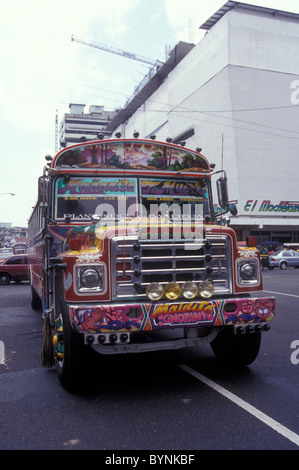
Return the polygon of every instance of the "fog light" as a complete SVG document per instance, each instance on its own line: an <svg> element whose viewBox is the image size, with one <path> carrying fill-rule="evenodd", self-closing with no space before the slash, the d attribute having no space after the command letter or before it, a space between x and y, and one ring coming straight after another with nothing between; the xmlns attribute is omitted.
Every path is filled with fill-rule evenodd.
<svg viewBox="0 0 299 470"><path fill-rule="evenodd" d="M106 338L105 335L102 334L98 336L98 343L102 344L105 343Z"/></svg>
<svg viewBox="0 0 299 470"><path fill-rule="evenodd" d="M209 281L204 281L200 283L198 287L200 296L204 298L210 298L213 294L215 289L213 284Z"/></svg>
<svg viewBox="0 0 299 470"><path fill-rule="evenodd" d="M184 283L182 287L182 295L187 299L191 299L195 298L198 292L198 288L195 282L191 281L188 281Z"/></svg>
<svg viewBox="0 0 299 470"><path fill-rule="evenodd" d="M165 286L164 291L165 295L168 300L176 300L181 294L181 288L178 283L172 282Z"/></svg>
<svg viewBox="0 0 299 470"><path fill-rule="evenodd" d="M115 343L116 343L118 338L116 334L110 334L109 338L110 342L114 344Z"/></svg>
<svg viewBox="0 0 299 470"><path fill-rule="evenodd" d="M244 333L245 330L244 329L242 326L238 326L236 330L237 334L241 334Z"/></svg>
<svg viewBox="0 0 299 470"><path fill-rule="evenodd" d="M146 290L147 297L151 300L156 301L154 300L159 300L162 298L164 291L163 287L161 284L157 283L154 282L149 285Z"/></svg>
<svg viewBox="0 0 299 470"><path fill-rule="evenodd" d="M129 337L127 333L122 333L120 336L120 341L123 343L127 342Z"/></svg>

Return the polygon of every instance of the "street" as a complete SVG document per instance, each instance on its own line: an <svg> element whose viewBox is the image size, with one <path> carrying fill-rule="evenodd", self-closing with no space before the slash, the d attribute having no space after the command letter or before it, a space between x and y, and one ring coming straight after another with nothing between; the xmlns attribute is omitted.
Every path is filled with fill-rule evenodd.
<svg viewBox="0 0 299 470"><path fill-rule="evenodd" d="M0 366L0 450L61 450L65 449L117 451L166 450L179 452L205 450L299 450L299 355L294 348L295 341L299 342L299 270L294 269L266 271L262 271L265 295L276 293L277 311L269 332L264 332L259 356L251 366L241 371L224 370L216 361L209 345L182 350L116 357L97 357L96 368L91 371L92 381L85 391L74 394L65 391L59 383L55 369L42 369L40 359L42 332L41 314L31 310L29 284L0 286L0 340L5 349L5 360Z"/></svg>

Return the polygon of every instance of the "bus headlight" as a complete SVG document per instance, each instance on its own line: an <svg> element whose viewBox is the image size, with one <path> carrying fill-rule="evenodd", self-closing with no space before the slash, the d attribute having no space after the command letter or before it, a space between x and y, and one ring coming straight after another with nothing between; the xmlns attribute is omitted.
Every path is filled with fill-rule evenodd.
<svg viewBox="0 0 299 470"><path fill-rule="evenodd" d="M254 278L255 276L255 269L252 263L244 263L240 268L240 276L242 280L250 280Z"/></svg>
<svg viewBox="0 0 299 470"><path fill-rule="evenodd" d="M100 274L97 270L92 268L88 268L83 271L80 276L80 281L81 285L85 288L93 288L97 287L100 283L101 278Z"/></svg>
<svg viewBox="0 0 299 470"><path fill-rule="evenodd" d="M83 294L86 293L103 293L105 286L105 268L104 264L96 264L92 265L76 265L76 281L77 293Z"/></svg>
<svg viewBox="0 0 299 470"><path fill-rule="evenodd" d="M259 284L260 280L258 258L252 258L250 259L241 259L237 260L238 283L241 286L250 285L250 286Z"/></svg>
<svg viewBox="0 0 299 470"><path fill-rule="evenodd" d="M209 281L203 281L199 283L198 287L199 293L202 298L211 298L214 293L215 288L214 287L213 283Z"/></svg>

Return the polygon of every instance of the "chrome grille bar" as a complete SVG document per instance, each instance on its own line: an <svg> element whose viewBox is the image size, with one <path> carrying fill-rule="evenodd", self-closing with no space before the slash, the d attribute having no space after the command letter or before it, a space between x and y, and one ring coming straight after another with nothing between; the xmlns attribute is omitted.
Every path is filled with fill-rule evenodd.
<svg viewBox="0 0 299 470"><path fill-rule="evenodd" d="M230 239L225 236L208 236L205 240L196 242L168 240L155 241L145 240L139 240L133 237L116 237L111 240L111 258L112 292L114 300L141 298L146 298L145 289L152 282L159 282L163 285L173 281L182 284L188 280L194 280L198 282L207 279L211 279L215 286L215 294L231 293L231 254Z"/></svg>

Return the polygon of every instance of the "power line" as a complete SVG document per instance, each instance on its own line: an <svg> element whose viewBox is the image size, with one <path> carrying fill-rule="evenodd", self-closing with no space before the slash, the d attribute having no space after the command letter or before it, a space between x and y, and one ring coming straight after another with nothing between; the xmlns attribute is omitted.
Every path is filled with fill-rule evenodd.
<svg viewBox="0 0 299 470"><path fill-rule="evenodd" d="M248 121L232 117L222 116L217 116L216 114L203 111L195 111L212 117L229 120L234 122L238 122L251 125L252 126L256 126L269 129L281 131L279 132L288 132L294 134L299 135L298 131L291 130L282 128L259 123L255 123L251 121ZM180 116L177 113L176 116ZM255 129L251 129L249 130L253 130Z"/></svg>
<svg viewBox="0 0 299 470"><path fill-rule="evenodd" d="M222 113L245 112L264 111L275 110L279 110L295 108L297 105L272 106L266 107L250 108L228 109L212 109L196 110L179 105L174 105L167 103L162 102L155 100L149 98L148 101L171 108L168 112L178 108L179 112L190 113L188 112L197 113ZM68 80L61 80L54 79L53 85L55 82L62 83L71 84L87 88L91 88L102 91L108 93L119 95L127 96L128 93L121 92L96 86ZM36 80L44 82L42 79L38 80L35 76L30 75L26 75ZM158 112L167 112L166 110L152 110ZM0 66L13 68L4 64L0 64ZM44 76L51 79L50 75L40 75L41 77ZM16 76L20 76L19 74L15 74ZM64 104L64 102L58 101L60 102ZM24 74L21 75L24 77Z"/></svg>
<svg viewBox="0 0 299 470"><path fill-rule="evenodd" d="M275 133L265 131L256 129L251 129L230 124L215 122L197 118L193 118L193 121L198 121L213 124L220 126L227 127L244 130L245 131L259 133L264 135L268 135L278 137L282 137L290 139L298 140L299 139L299 132L293 131L291 131L297 134L298 134L298 137L282 135L279 135L277 132ZM282 132L290 132L287 130L283 129L279 129ZM175 116L180 117L182 117L178 114L174 114ZM218 117L222 119L222 117L220 116L212 116L214 117ZM255 124L253 124L257 126L257 125L261 127L263 125ZM278 130L278 128L273 128L277 130ZM253 123L248 123L251 124Z"/></svg>
<svg viewBox="0 0 299 470"><path fill-rule="evenodd" d="M251 126L257 126L260 128L264 128L271 129L276 131L285 132L298 135L298 131L277 127L245 120L234 117L224 116L220 116L214 113L222 114L227 113L257 111L265 111L289 109L296 109L296 105L274 106L254 108L222 110L221 109L211 110L197 110L179 105L171 105L171 104L149 99L150 102L166 107L168 109L158 109L144 110L144 112L150 112L163 113L174 116L183 117L182 114L205 115L217 118L250 125ZM30 96L22 94L13 93L5 91L5 95L13 96L24 99L28 99L36 101L47 102L57 104L69 105L69 101L44 98L38 98L35 96ZM63 81L65 82L96 89L109 93L123 94L126 97L125 93L122 93L89 85L85 85L81 83L68 81ZM265 133L265 131L238 127L240 129L261 133ZM193 116L192 121L212 122L209 120L200 119ZM226 127L237 127L234 125L229 126L228 124L214 122L214 124L222 125ZM101 99L110 100L106 96L105 98L101 97ZM266 134L278 136L276 134L268 133ZM99 98L99 95L90 95ZM288 137L293 138L293 137L284 135L284 137Z"/></svg>

